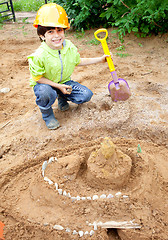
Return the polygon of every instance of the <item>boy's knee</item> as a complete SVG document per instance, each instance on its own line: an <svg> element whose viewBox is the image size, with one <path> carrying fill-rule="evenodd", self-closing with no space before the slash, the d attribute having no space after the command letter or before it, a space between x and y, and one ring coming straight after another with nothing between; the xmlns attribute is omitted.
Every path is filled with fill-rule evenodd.
<svg viewBox="0 0 168 240"><path fill-rule="evenodd" d="M37 88L36 86L34 90L36 97L36 101L37 105L41 106L42 107L51 106L55 101L57 97L57 95L56 91L53 90L51 86L44 84L39 84Z"/></svg>
<svg viewBox="0 0 168 240"><path fill-rule="evenodd" d="M93 92L92 91L88 89L88 92L86 96L86 101L84 102L86 102L90 101L93 95Z"/></svg>
<svg viewBox="0 0 168 240"><path fill-rule="evenodd" d="M93 95L92 91L88 89L86 93L85 91L85 94L82 95L80 101L80 103L84 103L90 101Z"/></svg>

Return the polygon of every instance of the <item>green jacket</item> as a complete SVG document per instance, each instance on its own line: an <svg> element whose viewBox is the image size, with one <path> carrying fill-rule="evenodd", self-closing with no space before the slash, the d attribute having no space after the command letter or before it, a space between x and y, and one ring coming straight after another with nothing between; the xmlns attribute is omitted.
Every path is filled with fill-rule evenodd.
<svg viewBox="0 0 168 240"><path fill-rule="evenodd" d="M75 66L77 66L80 62L80 55L77 50L77 49L73 43L69 40L65 40L63 44L63 48L60 50L54 50L49 47L45 42L42 42L39 48L32 54L28 56L29 65L29 69L31 74L30 82L30 86L34 87L37 83L35 80L39 80L38 76L42 76L56 83L60 83L62 84L70 80L71 74L73 73Z"/></svg>

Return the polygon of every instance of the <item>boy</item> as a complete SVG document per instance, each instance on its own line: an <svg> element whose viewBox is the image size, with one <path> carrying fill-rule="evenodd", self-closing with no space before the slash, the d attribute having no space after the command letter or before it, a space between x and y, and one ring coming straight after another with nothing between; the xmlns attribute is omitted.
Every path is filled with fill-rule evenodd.
<svg viewBox="0 0 168 240"><path fill-rule="evenodd" d="M58 107L61 111L65 111L69 109L69 105L68 101L72 101L73 103L80 104L89 101L93 94L91 90L77 82L71 80L71 75L76 65L77 66L81 66L98 63L105 62L107 55L103 55L102 57L94 58L80 58L80 55L73 43L69 40L65 40L65 30L70 28L67 15L64 9L59 5L54 3L50 3L42 6L38 11L33 26L37 28L37 33L42 42L40 47L32 54L28 56L29 68L31 74L30 85L33 87L36 98L36 103L39 107L42 114L42 117L45 122L48 129L57 129L60 125L53 112L52 105L58 97Z"/></svg>

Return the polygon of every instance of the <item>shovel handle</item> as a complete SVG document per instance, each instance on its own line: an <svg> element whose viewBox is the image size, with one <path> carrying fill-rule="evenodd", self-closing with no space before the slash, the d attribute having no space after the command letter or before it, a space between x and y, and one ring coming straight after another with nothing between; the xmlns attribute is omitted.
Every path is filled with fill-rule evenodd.
<svg viewBox="0 0 168 240"><path fill-rule="evenodd" d="M101 42L104 52L105 55L109 55L110 56L106 58L107 60L107 61L110 71L111 72L115 71L115 69L110 53L106 40L108 36L108 33L107 29L103 28L99 29L95 32L94 33L95 38L99 41ZM97 36L99 33L103 33L103 32L105 33L105 37L104 38L100 38Z"/></svg>

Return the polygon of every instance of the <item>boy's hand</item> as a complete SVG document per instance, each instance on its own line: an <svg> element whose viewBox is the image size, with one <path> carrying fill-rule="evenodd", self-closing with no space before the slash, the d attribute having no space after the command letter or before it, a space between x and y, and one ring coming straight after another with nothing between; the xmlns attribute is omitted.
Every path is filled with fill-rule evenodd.
<svg viewBox="0 0 168 240"><path fill-rule="evenodd" d="M63 94L69 94L70 95L72 91L72 87L68 85L64 84L60 84L59 89Z"/></svg>
<svg viewBox="0 0 168 240"><path fill-rule="evenodd" d="M100 58L102 58L102 62L107 62L107 59L106 58L111 56L112 59L112 53L110 51L110 55L104 55Z"/></svg>

